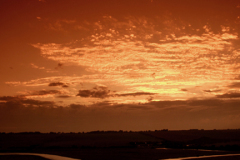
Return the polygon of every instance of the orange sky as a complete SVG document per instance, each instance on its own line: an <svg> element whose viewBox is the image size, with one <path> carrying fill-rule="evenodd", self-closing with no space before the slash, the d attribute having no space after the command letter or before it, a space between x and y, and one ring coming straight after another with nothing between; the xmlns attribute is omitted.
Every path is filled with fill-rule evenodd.
<svg viewBox="0 0 240 160"><path fill-rule="evenodd" d="M0 64L0 132L40 131L44 132L55 131L65 131L120 130L151 130L167 128L172 129L188 129L192 128L215 129L240 128L240 47L239 43L240 23L240 2L236 0L203 0L199 1L185 0L87 0L34 0L14 1L2 0L0 6L0 39L1 43Z"/></svg>

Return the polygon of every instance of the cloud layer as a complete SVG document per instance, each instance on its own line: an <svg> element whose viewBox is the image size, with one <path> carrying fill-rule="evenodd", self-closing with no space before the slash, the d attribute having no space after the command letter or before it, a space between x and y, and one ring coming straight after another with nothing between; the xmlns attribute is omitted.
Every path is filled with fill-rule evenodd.
<svg viewBox="0 0 240 160"><path fill-rule="evenodd" d="M2 36L0 66L1 77L0 82L0 130L13 131L25 131L30 128L38 130L36 126L41 126L43 131L48 131L52 129L58 131L118 129L130 129L134 130L168 128L177 129L192 128L233 128L239 126L240 74L240 51L239 44L240 24L239 2L234 0L230 2L220 1L202 2L185 0L181 1L175 0L171 2L165 1L136 0L119 2L114 0L101 1L79 1L69 0L68 2L60 0L58 2L45 0L39 1L27 1L23 2L17 1L14 6L10 1L0 5L0 23L0 32Z"/></svg>

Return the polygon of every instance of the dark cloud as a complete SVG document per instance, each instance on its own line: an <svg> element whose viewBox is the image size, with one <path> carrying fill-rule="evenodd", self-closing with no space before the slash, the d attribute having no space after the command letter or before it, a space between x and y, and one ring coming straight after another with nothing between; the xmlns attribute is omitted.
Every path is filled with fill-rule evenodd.
<svg viewBox="0 0 240 160"><path fill-rule="evenodd" d="M79 93L75 96L86 97L100 98L104 98L109 97L110 92L111 91L106 88L108 87L104 87L100 86L101 87L95 87L91 90L79 90Z"/></svg>
<svg viewBox="0 0 240 160"><path fill-rule="evenodd" d="M194 106L192 107L196 106L203 107L203 106L214 107L220 106L226 101L222 101L218 99L214 98L211 98L207 99L199 99L201 100L197 99L191 99L183 102L186 102L186 106Z"/></svg>
<svg viewBox="0 0 240 160"><path fill-rule="evenodd" d="M189 91L186 89L181 89L181 91Z"/></svg>
<svg viewBox="0 0 240 160"><path fill-rule="evenodd" d="M63 64L64 63L58 63L56 68L55 66L55 70L56 69L62 68Z"/></svg>
<svg viewBox="0 0 240 160"><path fill-rule="evenodd" d="M20 101L25 104L34 105L39 105L37 106L42 105L46 105L44 106L48 105L52 105L50 106L54 105L54 102L52 101L42 101L30 99L27 99Z"/></svg>
<svg viewBox="0 0 240 160"><path fill-rule="evenodd" d="M61 82L60 82L53 82L48 85L49 86L61 86L65 84Z"/></svg>
<svg viewBox="0 0 240 160"><path fill-rule="evenodd" d="M39 91L35 91L31 92L26 95L10 96L2 96L0 97L0 101L3 101L5 103L11 102L15 102L25 104L39 105L43 105L48 104L46 105L53 104L53 102L49 101L39 101L31 99L26 98L26 96L39 96L51 94L60 94L61 92L57 90L41 90ZM62 98L65 96L60 97Z"/></svg>
<svg viewBox="0 0 240 160"><path fill-rule="evenodd" d="M54 102L50 101L42 101L30 99L28 99L23 96L2 96L1 98L0 96L0 100L5 101L0 104L6 104L8 107L8 105L23 106L27 105L36 106L36 105L39 106L47 106L52 105L50 106L54 105Z"/></svg>
<svg viewBox="0 0 240 160"><path fill-rule="evenodd" d="M233 102L229 100L222 100L216 98L212 98L208 99L192 99L184 100L166 101L152 101L146 104L153 106L157 108L163 108L167 109L176 108L186 108L203 107L214 107L223 106L227 104L228 103L236 104L235 103L235 101Z"/></svg>
<svg viewBox="0 0 240 160"><path fill-rule="evenodd" d="M235 80L240 80L240 75L236 77L235 76Z"/></svg>
<svg viewBox="0 0 240 160"><path fill-rule="evenodd" d="M161 128L176 129L202 128L211 129L228 128L229 126L238 127L240 123L239 120L240 107L239 109L240 100L236 99L217 99L217 98L201 100L197 99L173 101L153 101L148 103L124 104L114 104L109 101L94 104L89 106L85 106L80 104L74 104L64 107L54 105L53 102L32 100L27 98L4 96L6 97L0 97L0 100L9 101L6 103L0 103L0 129L4 128L6 132L35 131L47 132L51 131L58 132L73 132L99 130L99 129L104 130L141 130Z"/></svg>
<svg viewBox="0 0 240 160"><path fill-rule="evenodd" d="M233 83L227 87L231 88L240 88L240 82L235 82Z"/></svg>
<svg viewBox="0 0 240 160"><path fill-rule="evenodd" d="M142 105L144 106L137 105L139 106L135 105L131 105L133 106L129 106L128 109L129 110L149 110L153 109L149 107L147 106Z"/></svg>
<svg viewBox="0 0 240 160"><path fill-rule="evenodd" d="M236 92L231 92L233 93L229 92L231 93L227 93L220 95L215 96L218 98L240 98L240 93Z"/></svg>
<svg viewBox="0 0 240 160"><path fill-rule="evenodd" d="M68 106L72 109L76 109L74 110L78 109L81 109L87 106L84 105L74 104L72 104Z"/></svg>
<svg viewBox="0 0 240 160"><path fill-rule="evenodd" d="M58 63L58 67L62 67L63 65L63 63Z"/></svg>
<svg viewBox="0 0 240 160"><path fill-rule="evenodd" d="M48 86L58 86L67 87L69 86L61 82L52 82L51 84L50 82Z"/></svg>
<svg viewBox="0 0 240 160"><path fill-rule="evenodd" d="M154 95L157 93L143 92L136 92L134 93L119 94L115 94L114 96L136 96L149 95Z"/></svg>
<svg viewBox="0 0 240 160"><path fill-rule="evenodd" d="M175 101L153 101L149 103L149 104L154 106L158 108L172 107L175 106L181 107L182 106L186 106L188 102L186 101L182 101L179 100Z"/></svg>
<svg viewBox="0 0 240 160"><path fill-rule="evenodd" d="M205 92L213 92L210 90L202 90Z"/></svg>
<svg viewBox="0 0 240 160"><path fill-rule="evenodd" d="M1 98L0 96L0 100L5 101L13 101L20 100L24 97L22 96L2 96Z"/></svg>
<svg viewBox="0 0 240 160"><path fill-rule="evenodd" d="M238 107L240 112L240 110L239 103L240 105L240 100L236 99L226 99L228 100L222 99L214 98L211 98L207 99L196 99L180 100L176 100L172 101L168 100L164 101L151 101L146 103L126 104L114 104L108 101L107 101L103 103L98 103L91 106L97 106L95 107L102 106L106 107L110 106L110 108L129 108L127 107L134 108L144 108L149 107L147 108L164 109L178 109L176 108L183 109L202 108L207 107L205 108L222 107ZM240 92L239 95L240 97Z"/></svg>
<svg viewBox="0 0 240 160"><path fill-rule="evenodd" d="M43 90L39 91L35 91L29 94L32 95L42 95L55 94L60 94L61 92L57 90Z"/></svg>
<svg viewBox="0 0 240 160"><path fill-rule="evenodd" d="M154 98L151 96L150 96L147 98L148 102L151 102Z"/></svg>
<svg viewBox="0 0 240 160"><path fill-rule="evenodd" d="M153 95L157 93L141 92L129 93L121 94L117 94L111 93L111 91L106 87L100 86L98 87L94 87L93 89L89 90L79 90L79 94L78 92L77 96L84 97L102 98L113 97L130 96L136 96L149 95Z"/></svg>

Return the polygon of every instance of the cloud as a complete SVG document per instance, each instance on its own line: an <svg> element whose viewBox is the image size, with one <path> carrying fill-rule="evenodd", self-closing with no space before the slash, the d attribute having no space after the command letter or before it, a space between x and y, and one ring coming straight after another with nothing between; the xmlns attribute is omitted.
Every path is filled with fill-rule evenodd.
<svg viewBox="0 0 240 160"><path fill-rule="evenodd" d="M31 99L26 98L23 96L2 96L1 98L0 96L0 100L4 101L1 103L0 101L0 104L7 106L14 106L16 107L27 106L25 105L30 106L53 106L54 104L54 102L52 101L43 101Z"/></svg>
<svg viewBox="0 0 240 160"><path fill-rule="evenodd" d="M33 63L31 63L31 67L33 68L42 70L46 68L44 67L40 67L36 65Z"/></svg>
<svg viewBox="0 0 240 160"><path fill-rule="evenodd" d="M82 29L78 24L77 25L75 20L69 20L65 19L55 20L50 21L46 19L45 20L47 24L48 22L48 25L45 25L45 28L48 29L55 31L62 32L68 32L70 28L72 30L77 30L81 28Z"/></svg>
<svg viewBox="0 0 240 160"><path fill-rule="evenodd" d="M28 131L37 130L43 132L55 131L66 132L73 132L99 130L149 130L153 130L157 128L180 129L200 128L209 129L219 129L239 126L239 122L240 110L239 105L240 101L231 99L225 100L215 98L202 100L195 99L172 101L154 101L147 103L123 104L116 104L106 101L87 106L80 104L73 103L65 107L55 105L53 102L47 101L28 100L28 99L16 97L0 97L1 100L8 100L8 103L0 103L0 128L6 128L5 132L11 132ZM208 123L204 122L207 118Z"/></svg>
<svg viewBox="0 0 240 160"><path fill-rule="evenodd" d="M15 101L22 100L23 96L2 96L1 98L0 96L0 100L5 101Z"/></svg>
<svg viewBox="0 0 240 160"><path fill-rule="evenodd" d="M61 86L65 84L61 82L60 82L53 82L48 85L49 86Z"/></svg>
<svg viewBox="0 0 240 160"><path fill-rule="evenodd" d="M80 25L89 28L89 32L84 33L81 39L75 40L57 41L50 43L36 43L31 45L40 50L40 54L45 58L56 62L57 68L61 68L63 63L66 67L66 71L68 66L81 67L85 72L83 74L78 72L73 76L67 76L72 74L64 72L64 76L49 77L23 82L8 82L8 84L16 85L20 84L28 86L42 86L51 84L58 86L57 82L61 83L72 84L72 82L87 84L86 89L82 89L75 93L71 89L71 95L77 94L78 97L89 97L102 99L111 97L114 101L130 103L126 100L138 101L142 101L135 96L146 96L153 95L154 100L187 99L193 97L211 97L213 90L202 90L210 88L217 83L223 82L225 87L228 79L232 79L236 72L233 67L240 65L238 60L239 52L237 47L238 35L231 27L222 26L222 31L217 32L213 32L210 25L204 25L208 23L202 23L198 31L188 23L182 22L181 25L174 24L174 19L168 18L162 25L161 18L133 17L133 16L120 18L112 16L104 16L92 21L88 20ZM117 93L108 92L107 90L92 90L91 87L98 84L110 86L112 90L116 90ZM66 24L74 26L79 25L77 21L59 20L59 30ZM166 28L173 25L174 30L166 32L161 28ZM189 89L195 86L204 86L208 87L200 89ZM188 88L190 92L186 92L183 88ZM159 24L161 21L162 27ZM184 25L186 29L183 29Z"/></svg>
<svg viewBox="0 0 240 160"><path fill-rule="evenodd" d="M73 104L69 105L70 108L76 110L77 110L87 107L85 105Z"/></svg>
<svg viewBox="0 0 240 160"><path fill-rule="evenodd" d="M61 94L64 92L57 90L40 90L38 91L29 91L25 92L20 95L16 96L4 96L0 97L0 103L1 101L5 103L11 102L15 102L25 104L35 104L42 105L46 104L49 105L54 103L50 101L42 101L32 99L34 98L39 98L53 96L57 94Z"/></svg>
<svg viewBox="0 0 240 160"><path fill-rule="evenodd" d="M50 82L48 86L56 86L69 87L69 86L61 82L52 82L51 84Z"/></svg>
<svg viewBox="0 0 240 160"><path fill-rule="evenodd" d="M149 95L155 95L156 93L142 92L134 92L136 93L131 93L119 94L115 94L112 96L120 96L118 97L125 96L136 96Z"/></svg>
<svg viewBox="0 0 240 160"><path fill-rule="evenodd" d="M101 86L97 86L99 87L94 87L93 89L89 90L79 90L79 92L76 96L84 97L86 98L90 97L95 98L99 98L116 97L120 97L135 96L133 97L137 96L150 95L155 95L156 93L143 92L139 92L129 93L118 94L114 92L111 92L107 87Z"/></svg>
<svg viewBox="0 0 240 160"><path fill-rule="evenodd" d="M62 67L64 65L62 63L58 63L58 67Z"/></svg>
<svg viewBox="0 0 240 160"><path fill-rule="evenodd" d="M52 101L43 101L31 99L27 99L20 101L24 104L34 105L39 106L46 106L44 107L49 106L53 106L54 104L54 102Z"/></svg>
<svg viewBox="0 0 240 160"><path fill-rule="evenodd" d="M227 87L231 88L240 88L240 82L235 82L233 83Z"/></svg>
<svg viewBox="0 0 240 160"><path fill-rule="evenodd" d="M93 25L89 29L95 31L86 35L85 39L73 41L64 44L56 43L40 43L32 44L34 47L40 49L42 57L61 63L83 67L88 74L78 78L88 83L108 85L108 86L117 84L123 88L118 87L118 92L126 92L134 94L135 92L158 93L169 99L174 98L185 99L196 96L196 93L188 92L184 92L178 88L191 88L197 85L202 86L206 85L213 86L217 82L231 78L237 73L233 68L240 64L237 60L239 53L235 45L238 40L238 34L223 26L223 32L212 32L211 26L204 24L199 32L188 24L186 25L193 33L187 35L186 30L175 24L176 29L176 33L162 33L162 30L155 25L161 20L156 19L129 17L121 21L111 16L106 16L95 22L88 22L88 25ZM78 96L92 97L99 94L106 98L110 96L110 93L103 91L80 90ZM205 90L205 96L210 96ZM198 95L202 96L199 91ZM168 20L169 24L172 21ZM128 88L128 91L123 89Z"/></svg>
<svg viewBox="0 0 240 160"><path fill-rule="evenodd" d="M58 62L57 67L54 68L56 69L61 69L63 67L63 63L59 63Z"/></svg>
<svg viewBox="0 0 240 160"><path fill-rule="evenodd" d="M238 74L240 69L239 30L234 24L240 21L237 17L236 3L225 3L227 7L220 7L223 3L213 3L205 7L205 14L199 11L199 7L194 10L198 3L192 3L187 6L180 1L175 7L164 2L154 2L154 5L146 5L144 9L152 12L140 12L142 3L134 3L124 2L121 7L114 3L109 3L104 7L99 7L96 13L91 10L93 4L74 1L67 4L65 9L61 4L48 3L44 9L48 15L32 15L34 23L28 22L31 28L10 24L21 29L15 29L16 32L29 30L29 32L22 32L18 34L29 33L28 38L39 33L38 43L33 37L28 40L35 48L29 50L22 45L20 52L25 53L39 51L38 55L43 57L35 64L30 62L31 57L27 57L28 67L32 67L31 72L37 71L41 72L19 78L23 73L8 73L6 78L14 80L10 77L15 75L15 82L6 82L10 85L8 93L19 90L33 90L19 96L12 96L0 97L0 103L9 106L33 105L48 106L53 105L51 101L40 101L32 98L52 100L59 104L57 109L44 110L52 121L51 116L63 114L67 120L71 119L70 113L64 111L72 111L71 107L76 110L92 109L99 107L111 109L126 109L138 111L143 108L155 110L169 110L173 113L182 110L198 110L208 108L221 108L235 106L239 106L239 95L237 91L240 87ZM158 121L160 116L148 116L138 124L151 125L147 122L154 118L154 123L166 121L165 117ZM67 124L74 125L78 122L97 123L92 114L86 114L92 118L77 121L73 121L85 114L77 117ZM59 16L52 12L52 4L56 10L67 11ZM128 118L120 118L119 123L130 122L132 117ZM53 60L55 65L52 70L45 68L52 65ZM119 16L118 12L124 7L125 12ZM213 5L218 5L217 10L212 11ZM91 88L96 85L103 85L108 87L99 87ZM104 115L105 110L99 111L99 115ZM17 63L12 72L17 72ZM97 1L96 6L105 5ZM146 113L141 111L141 115L134 115L141 117ZM51 72L55 71L55 74L45 73L42 71ZM231 92L235 89L237 93L227 92L228 88ZM190 10L197 14L188 14ZM98 13L107 13L103 17ZM33 80L28 78L41 76ZM60 106L71 106L64 109ZM76 4L84 7L79 9ZM138 7L132 8L135 4L140 6ZM15 36L20 40L22 36ZM216 99L207 99L214 96ZM39 121L45 118L40 116ZM180 8L185 8L183 13ZM6 112L0 112L3 116ZM58 90L47 90L49 89L60 89ZM1 92L4 92L4 85ZM37 110L42 114L41 109ZM34 118L30 113L29 117ZM190 18L195 15L195 19ZM13 57L13 62L17 59Z"/></svg>
<svg viewBox="0 0 240 160"><path fill-rule="evenodd" d="M116 71L120 68L124 68L124 66L132 65L133 67L137 67L139 60L151 61L153 67L150 74L158 72L159 60L163 65L165 69L169 63L177 63L183 67L187 65L184 61L188 61L190 64L199 68L214 67L214 65L202 63L208 60L220 62L228 59L213 59L207 54L213 51L211 50L219 51L233 44L227 40L237 40L237 35L228 33L220 34L212 34L209 30L206 34L200 35L195 35L191 36L187 35L176 37L173 33L170 40L167 39L169 38L161 37L162 43L156 42L157 43L144 42L146 41L137 30L141 30L144 35L152 35L160 32L154 29L148 19L137 20L133 18L129 18L130 24L122 24L120 28L116 26L112 26L112 28L108 28L109 24L101 23L101 25L105 28L102 32L91 35L85 40L86 46L77 47L79 42L75 41L67 44L58 44L54 43L44 44L34 44L33 46L41 50L42 56L63 63L71 63L88 67L92 70L105 72ZM130 32L120 34L121 28L131 28ZM117 20L113 20L109 17L110 26L114 23L121 23ZM181 53L185 53L185 56L181 57ZM193 63L196 59L199 63ZM137 39L135 37L130 35L137 35ZM148 28L145 30L142 28ZM93 61L95 65L92 65ZM145 67L146 70L149 67ZM177 56L177 58L173 58ZM96 54L101 53L103 54Z"/></svg>
<svg viewBox="0 0 240 160"><path fill-rule="evenodd" d="M106 87L98 86L100 87L95 87L91 90L79 90L79 93L75 96L85 97L85 98L89 97L96 98L104 98L109 97L110 90L106 89L108 88Z"/></svg>
<svg viewBox="0 0 240 160"><path fill-rule="evenodd" d="M32 95L49 95L50 93L50 95L54 94L52 95L63 93L61 91L57 90L42 90L38 91L34 91L29 94Z"/></svg>
<svg viewBox="0 0 240 160"><path fill-rule="evenodd" d="M202 90L205 92L219 92L223 90L220 89L210 89L206 90Z"/></svg>
<svg viewBox="0 0 240 160"><path fill-rule="evenodd" d="M61 81L67 82L65 84L75 83L79 83L85 80L86 81L87 81L90 79L86 77L88 76L73 77L69 76L54 76L56 77L52 76L54 77L47 77L43 78L35 79L29 81L21 82L17 81L19 82L6 82L6 84L16 86L20 85L29 86L46 86L52 83L53 83L54 86L54 83L62 83Z"/></svg>
<svg viewBox="0 0 240 160"><path fill-rule="evenodd" d="M207 112L210 110L214 109L215 110L223 110L223 114L224 112L224 110L231 110L232 112L236 111L236 113L240 115L240 106L239 108L240 100L238 99L219 99L219 97L216 98L200 99L176 100L169 101L171 100L165 101L152 101L148 103L144 104L147 106L158 109L163 110L182 110L180 109L187 111L197 111L204 110ZM240 94L238 95L239 97L240 95Z"/></svg>
<svg viewBox="0 0 240 160"><path fill-rule="evenodd" d="M36 98L48 98L56 96L54 95L59 95L64 93L64 91L54 90L48 90L42 89L44 90L35 91L31 91L23 92L22 95L23 96L27 98L33 99Z"/></svg>
<svg viewBox="0 0 240 160"><path fill-rule="evenodd" d="M46 71L48 73L58 72L56 70L48 69L44 67L40 67L37 65L33 63L30 64L32 68Z"/></svg>
<svg viewBox="0 0 240 160"><path fill-rule="evenodd" d="M69 98L73 96L65 95L56 96L59 98Z"/></svg>
<svg viewBox="0 0 240 160"><path fill-rule="evenodd" d="M240 98L240 93L236 92L229 92L231 93L227 93L220 95L216 95L217 98Z"/></svg>
<svg viewBox="0 0 240 160"><path fill-rule="evenodd" d="M238 76L233 79L237 80L240 80L240 75L238 75Z"/></svg>

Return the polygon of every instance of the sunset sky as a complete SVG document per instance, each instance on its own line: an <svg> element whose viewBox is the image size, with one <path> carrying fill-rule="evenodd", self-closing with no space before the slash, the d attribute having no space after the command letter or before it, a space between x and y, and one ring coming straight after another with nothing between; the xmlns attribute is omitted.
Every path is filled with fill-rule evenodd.
<svg viewBox="0 0 240 160"><path fill-rule="evenodd" d="M0 132L11 132L34 131L48 132L52 131L69 132L77 132L99 130L151 130L168 128L169 129L231 129L240 128L240 0L234 0L20 0L1 0L0 5L0 117Z"/></svg>

